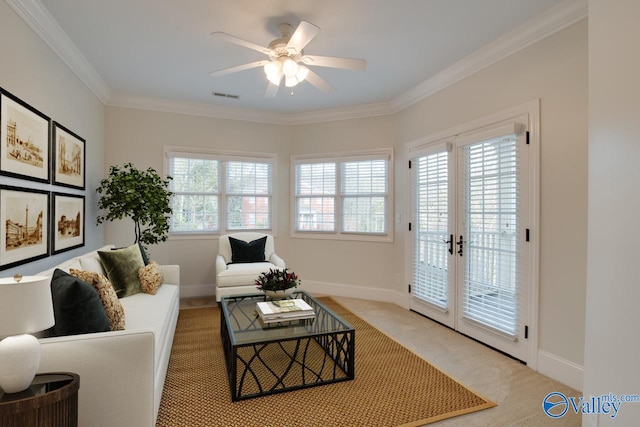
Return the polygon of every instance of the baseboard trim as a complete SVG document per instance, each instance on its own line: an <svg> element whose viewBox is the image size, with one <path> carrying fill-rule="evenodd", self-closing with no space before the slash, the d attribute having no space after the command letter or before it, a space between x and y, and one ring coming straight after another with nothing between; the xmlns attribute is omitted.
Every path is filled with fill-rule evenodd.
<svg viewBox="0 0 640 427"><path fill-rule="evenodd" d="M200 285L190 285L180 286L180 298L210 297L215 295L215 284L202 284Z"/></svg>
<svg viewBox="0 0 640 427"><path fill-rule="evenodd" d="M538 350L538 372L573 388L582 392L583 386L584 367L558 356L543 350Z"/></svg>
<svg viewBox="0 0 640 427"><path fill-rule="evenodd" d="M350 285L337 283L304 280L301 289L305 290L314 295L325 295L356 298L369 300L391 302L404 308L409 309L409 302L407 296L401 293L388 289L372 288L354 285Z"/></svg>

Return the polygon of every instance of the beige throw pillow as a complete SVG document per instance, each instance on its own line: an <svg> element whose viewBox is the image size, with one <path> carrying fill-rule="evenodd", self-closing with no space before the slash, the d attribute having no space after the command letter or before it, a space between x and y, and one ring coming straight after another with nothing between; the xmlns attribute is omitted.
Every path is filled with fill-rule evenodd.
<svg viewBox="0 0 640 427"><path fill-rule="evenodd" d="M89 283L93 286L101 300L106 312L110 324L111 330L125 330L125 315L124 310L120 302L112 285L106 277L102 274L83 270L78 270L71 268L70 274L85 282Z"/></svg>
<svg viewBox="0 0 640 427"><path fill-rule="evenodd" d="M164 280L162 271L159 264L154 261L150 261L149 264L143 267L138 270L138 275L141 286L142 292L145 293L155 295L158 289Z"/></svg>

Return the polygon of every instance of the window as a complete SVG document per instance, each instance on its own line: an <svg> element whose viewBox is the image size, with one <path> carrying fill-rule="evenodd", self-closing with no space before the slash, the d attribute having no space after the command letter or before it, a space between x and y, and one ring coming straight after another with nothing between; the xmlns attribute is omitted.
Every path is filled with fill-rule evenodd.
<svg viewBox="0 0 640 427"><path fill-rule="evenodd" d="M377 239L388 241L392 238L392 233L390 215L392 203L390 192L392 150L386 150L369 153L317 158L302 156L293 157L294 188L293 213L293 235L353 239Z"/></svg>
<svg viewBox="0 0 640 427"><path fill-rule="evenodd" d="M178 151L165 147L167 175L174 177L169 187L173 193L172 204L171 233L175 235L180 234L207 234L241 230L272 230L272 219L273 193L272 189L274 156L268 155L259 158L236 155L211 153L198 150L192 152Z"/></svg>

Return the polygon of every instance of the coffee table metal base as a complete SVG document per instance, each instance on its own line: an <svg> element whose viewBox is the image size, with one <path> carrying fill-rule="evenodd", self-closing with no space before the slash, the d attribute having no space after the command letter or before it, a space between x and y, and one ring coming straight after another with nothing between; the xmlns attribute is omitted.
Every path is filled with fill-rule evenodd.
<svg viewBox="0 0 640 427"><path fill-rule="evenodd" d="M350 329L317 328L321 325L336 322L335 315L322 309L316 309L316 319L290 321L270 326L273 338L268 340L233 345L226 315L221 315L221 334L232 400L234 401L315 386L354 379L355 331ZM251 326L245 330L249 333L259 325L251 321ZM305 301L320 304L312 297L305 295ZM238 313L233 313L233 304L227 306L227 311L232 311L230 319ZM289 333L293 330L287 328L296 328L297 333ZM330 332L317 332L326 329ZM300 330L309 331L301 334ZM232 333L241 332L236 330Z"/></svg>

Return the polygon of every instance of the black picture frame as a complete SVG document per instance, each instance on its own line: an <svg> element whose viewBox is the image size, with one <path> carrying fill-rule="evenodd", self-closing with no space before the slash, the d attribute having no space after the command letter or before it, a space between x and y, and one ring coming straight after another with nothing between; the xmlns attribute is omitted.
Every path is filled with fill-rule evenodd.
<svg viewBox="0 0 640 427"><path fill-rule="evenodd" d="M50 256L49 255L49 231L50 195L47 191L0 185L0 229L0 271Z"/></svg>
<svg viewBox="0 0 640 427"><path fill-rule="evenodd" d="M52 254L56 254L84 246L85 244L85 197L81 195L52 192L52 221L51 230Z"/></svg>
<svg viewBox="0 0 640 427"><path fill-rule="evenodd" d="M85 167L86 163L86 140L54 120L53 124L52 173L53 184L73 188L84 190L86 181Z"/></svg>
<svg viewBox="0 0 640 427"><path fill-rule="evenodd" d="M0 175L4 175L39 182L50 183L51 147L50 137L51 133L51 122L50 118L6 90L0 87Z"/></svg>

